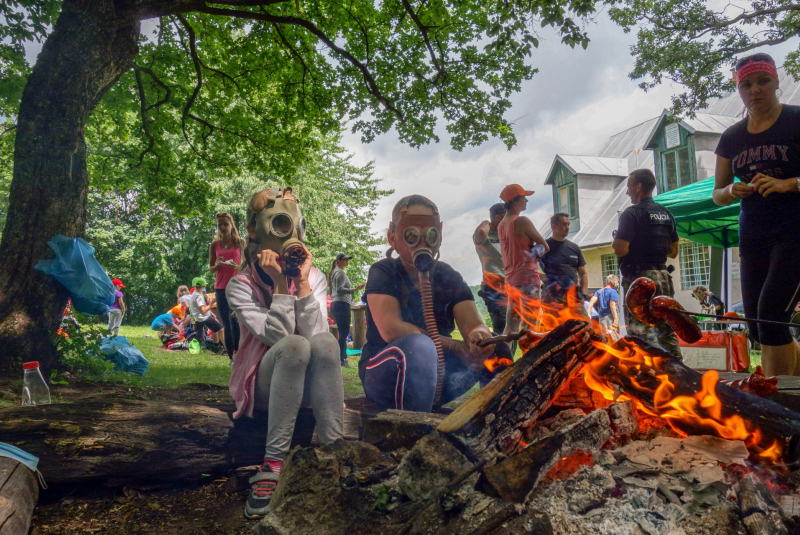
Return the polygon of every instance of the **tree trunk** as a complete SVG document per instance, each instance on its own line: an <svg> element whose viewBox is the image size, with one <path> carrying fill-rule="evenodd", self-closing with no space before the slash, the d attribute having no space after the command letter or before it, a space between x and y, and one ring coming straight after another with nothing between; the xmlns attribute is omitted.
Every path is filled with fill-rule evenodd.
<svg viewBox="0 0 800 535"><path fill-rule="evenodd" d="M55 352L51 337L57 328L68 294L55 280L33 269L38 260L53 257L46 244L56 233L70 237L83 236L85 227L88 180L84 134L86 120L105 92L131 66L138 51L139 21L120 16L113 0L64 0L59 18L44 45L23 92L17 124L13 179L11 184L8 215L0 247L0 373L19 374L19 361L39 360L46 369L55 362Z"/></svg>
<svg viewBox="0 0 800 535"><path fill-rule="evenodd" d="M85 401L74 404L58 404L0 409L0 441L17 446L40 458L38 466L49 486L80 485L92 482L159 481L176 481L195 480L205 473L217 473L234 468L262 463L267 435L267 413L257 413L255 418L232 419L233 405L211 406L158 401L144 401L113 399L104 401ZM297 419L292 445L308 446L311 442L315 424L311 409L301 409Z"/></svg>

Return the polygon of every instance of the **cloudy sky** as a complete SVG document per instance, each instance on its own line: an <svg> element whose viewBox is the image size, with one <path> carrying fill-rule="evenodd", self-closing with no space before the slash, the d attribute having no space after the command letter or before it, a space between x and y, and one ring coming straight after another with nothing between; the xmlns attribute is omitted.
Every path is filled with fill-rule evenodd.
<svg viewBox="0 0 800 535"><path fill-rule="evenodd" d="M393 131L366 146L356 133L345 136L345 146L355 154L356 163L375 162L375 176L381 179L383 187L395 189L395 194L382 201L373 227L375 232L385 233L393 206L401 197L414 193L426 195L438 205L444 222L441 258L460 272L469 284L477 284L481 277L480 267L471 239L476 226L488 216L489 206L500 201L499 193L506 184L517 183L535 191L526 213L541 231L541 224L552 212L552 194L550 186L543 185L555 154L593 154L610 135L658 115L671 103L670 96L680 91L676 86L662 85L646 93L627 77L634 64L629 49L635 39L601 14L589 28L591 42L587 50L567 48L553 33L546 34L530 60L540 71L512 98L513 106L506 117L516 120L517 145L508 151L500 141L491 141L481 146L458 152L450 148L447 136L442 127L441 143L427 146L417 150L399 143ZM786 51L773 49L769 50L780 64Z"/></svg>

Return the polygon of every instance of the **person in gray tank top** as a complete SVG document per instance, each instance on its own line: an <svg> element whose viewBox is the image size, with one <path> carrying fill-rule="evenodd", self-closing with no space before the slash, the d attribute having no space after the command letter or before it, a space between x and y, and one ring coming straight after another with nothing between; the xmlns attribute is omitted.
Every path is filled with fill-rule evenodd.
<svg viewBox="0 0 800 535"><path fill-rule="evenodd" d="M506 210L502 203L497 203L490 208L490 217L488 221L483 221L474 232L473 239L476 251L481 262L483 277L479 294L485 303L490 315L494 332L501 333L505 330L506 316L506 298L504 294L493 289L487 282L487 273L500 278L500 284L504 285L505 275L500 247L500 242L497 229L499 222L503 220Z"/></svg>

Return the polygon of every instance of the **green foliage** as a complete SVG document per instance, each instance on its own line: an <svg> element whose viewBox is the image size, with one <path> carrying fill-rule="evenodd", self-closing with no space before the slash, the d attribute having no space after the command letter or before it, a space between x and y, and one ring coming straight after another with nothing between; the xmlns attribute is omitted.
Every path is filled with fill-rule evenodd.
<svg viewBox="0 0 800 535"><path fill-rule="evenodd" d="M367 267L376 260L376 253L369 249L381 241L369 233L378 199L392 192L379 189L370 164L356 167L340 146L338 136L330 135L317 140L319 148L285 183L273 175L243 173L230 175L215 173L208 177L210 206L202 215L180 217L164 203L141 203L141 190L115 191L103 194L95 188L89 192L89 219L86 238L96 249L96 257L112 278L119 277L125 282L126 321L133 324L149 324L156 315L163 313L176 302L175 291L180 284L190 285L192 278L203 275L211 282L213 278L209 271L209 247L215 237L215 212L226 211L232 215L241 235L245 236L246 203L253 193L269 187L293 184L308 224L306 243L313 255L315 265L326 274L337 252L344 249L353 256L348 272L355 285L364 281Z"/></svg>
<svg viewBox="0 0 800 535"><path fill-rule="evenodd" d="M701 0L620 0L608 2L614 6L609 10L610 17L628 32L637 29L637 43L631 49L636 61L630 76L634 79L644 78L640 86L646 90L660 84L665 77L684 85L687 91L673 97L673 114L691 113L706 106L710 99L721 96L735 89L730 72L737 59L762 46L779 44L797 37L800 24L800 5L791 0L762 0L739 5L729 4L718 11L720 6ZM787 57L785 65L787 72L797 77L800 73L800 51L793 51Z"/></svg>
<svg viewBox="0 0 800 535"><path fill-rule="evenodd" d="M589 40L583 26L595 10L595 0L547 0L540 2L498 2L494 0L374 1L286 0L231 2L227 8L168 0L134 1L117 8L121 16L146 21L135 63L105 95L90 117L86 132L93 185L105 192L136 190L139 205L164 204L181 216L210 210L209 180L214 174L268 173L288 178L321 147L323 137L339 130L342 121L350 121L366 142L394 128L402 141L416 147L438 140L437 123L443 120L454 148L459 150L497 136L510 148L517 141L506 117L511 97L537 70L526 62L539 43L540 28L552 28L566 45L587 47ZM25 58L25 46L45 41L63 5L59 0L7 0L0 5L0 115L15 123L22 92L31 68ZM80 8L89 14L96 8L90 3Z"/></svg>
<svg viewBox="0 0 800 535"><path fill-rule="evenodd" d="M109 334L105 326L95 325L80 325L76 323L66 322L62 328L62 334L55 335L55 342L60 364L77 374L92 379L107 379L113 374L114 364L105 359L105 355L100 348L101 341Z"/></svg>

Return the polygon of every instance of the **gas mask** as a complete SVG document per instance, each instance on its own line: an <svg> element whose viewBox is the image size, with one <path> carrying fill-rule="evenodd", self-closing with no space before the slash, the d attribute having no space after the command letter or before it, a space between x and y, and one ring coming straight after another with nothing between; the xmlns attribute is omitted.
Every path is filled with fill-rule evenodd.
<svg viewBox="0 0 800 535"><path fill-rule="evenodd" d="M404 261L415 266L419 272L426 273L430 271L438 257L441 240L441 234L442 224L437 215L409 215L405 209L401 211L400 220L394 225L395 239L395 249Z"/></svg>
<svg viewBox="0 0 800 535"><path fill-rule="evenodd" d="M269 189L267 202L261 210L257 212L248 205L247 221L254 224L259 243L262 249L269 249L278 253L285 261L284 274L290 277L297 277L300 273L299 267L303 264L307 257L303 244L306 228L306 223L299 206L299 202L293 194L291 187ZM286 199L287 194L292 195Z"/></svg>

